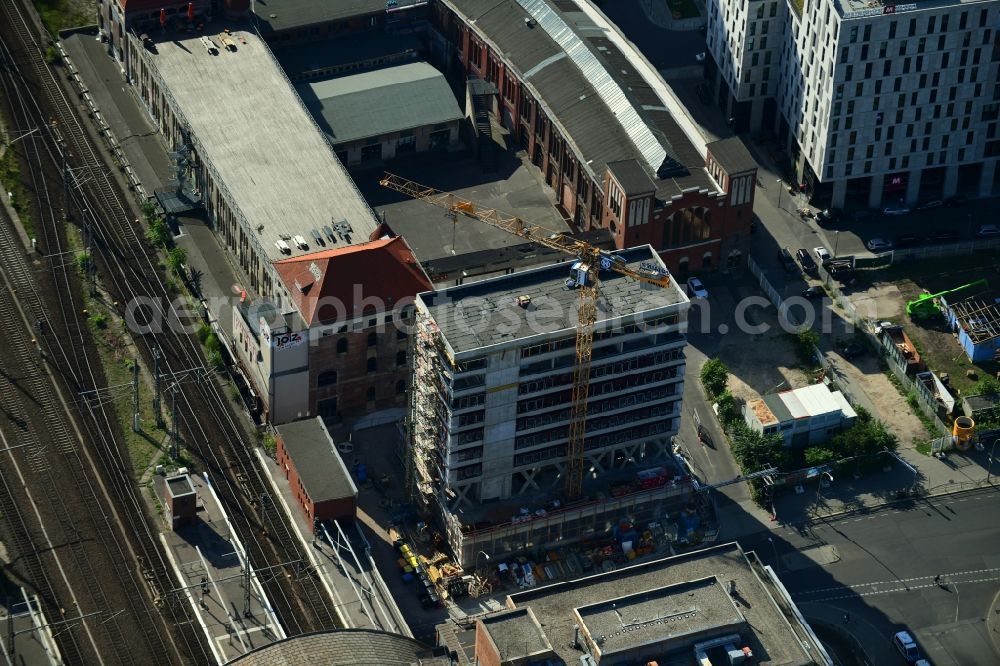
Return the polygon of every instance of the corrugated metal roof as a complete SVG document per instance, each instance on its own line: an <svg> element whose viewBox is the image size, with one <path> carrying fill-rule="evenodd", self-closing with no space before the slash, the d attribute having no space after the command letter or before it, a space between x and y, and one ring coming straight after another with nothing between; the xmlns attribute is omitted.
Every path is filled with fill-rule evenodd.
<svg viewBox="0 0 1000 666"><path fill-rule="evenodd" d="M828 388L822 384L816 384L782 393L778 396L787 408L792 418L804 418L838 411L839 406Z"/></svg>
<svg viewBox="0 0 1000 666"><path fill-rule="evenodd" d="M660 168L667 154L649 127L642 119L621 88L600 61L558 14L554 12L544 0L516 0L529 13L554 41L558 43L581 71L613 113L647 163L655 172Z"/></svg>

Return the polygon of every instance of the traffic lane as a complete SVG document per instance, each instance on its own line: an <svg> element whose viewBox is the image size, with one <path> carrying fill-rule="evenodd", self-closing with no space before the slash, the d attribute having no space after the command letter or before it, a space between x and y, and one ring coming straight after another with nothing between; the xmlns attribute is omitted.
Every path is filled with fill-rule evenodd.
<svg viewBox="0 0 1000 666"><path fill-rule="evenodd" d="M1000 539L993 517L1000 504L1000 495L993 489L911 503L900 508L793 526L771 534L759 533L740 540L744 548L756 550L764 560L776 566L781 578L797 603L826 603L863 617L887 637L900 628L911 628L936 664L995 663L997 658L989 641L983 642L976 625L981 623L1000 582ZM811 553L821 549L834 549L838 560L824 566L789 567L794 553Z"/></svg>
<svg viewBox="0 0 1000 666"><path fill-rule="evenodd" d="M828 236L840 230L841 255L867 253L866 243L873 238L880 238L892 243L901 235L915 235L925 238L933 231L938 230L958 232L960 241L974 240L976 228L979 224L992 218L996 203L995 198L970 201L959 207L943 206L927 210L913 210L905 215L889 216L876 213L870 221L855 222L852 213L833 223L820 226L813 220L809 223Z"/></svg>
<svg viewBox="0 0 1000 666"><path fill-rule="evenodd" d="M679 31L665 29L649 21L638 0L618 0L611 3L603 3L601 9L605 14L657 69L697 64L695 58L696 54L706 51L705 34L698 30Z"/></svg>

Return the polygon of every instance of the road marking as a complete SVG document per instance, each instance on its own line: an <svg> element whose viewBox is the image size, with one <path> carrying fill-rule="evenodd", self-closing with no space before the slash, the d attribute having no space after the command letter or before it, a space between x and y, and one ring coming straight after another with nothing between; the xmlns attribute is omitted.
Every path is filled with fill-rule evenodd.
<svg viewBox="0 0 1000 666"><path fill-rule="evenodd" d="M934 576L921 576L903 579L895 579L848 585L842 585L814 590L798 592L792 596L806 596L846 589L853 589L865 587L871 587L883 585L897 585L903 583L908 583L914 581L933 580ZM983 574L1000 574L1000 567L994 568L940 574L941 579L948 583L952 583L955 577ZM920 589L919 587L909 586L912 589ZM958 581L961 582L980 582L978 581ZM932 583L932 585L937 585L937 583Z"/></svg>
<svg viewBox="0 0 1000 666"><path fill-rule="evenodd" d="M817 598L812 598L808 599L803 603L818 602L822 602L845 599L875 596L900 592L909 592L942 586L936 583L930 583L921 585L900 587L890 589L878 590L866 592L860 592ZM1000 579L1000 574L995 576L963 581L950 581L943 587L953 587L957 592L959 584L974 584L986 582L994 582ZM852 589L846 586L842 589ZM799 596L792 593L793 597Z"/></svg>

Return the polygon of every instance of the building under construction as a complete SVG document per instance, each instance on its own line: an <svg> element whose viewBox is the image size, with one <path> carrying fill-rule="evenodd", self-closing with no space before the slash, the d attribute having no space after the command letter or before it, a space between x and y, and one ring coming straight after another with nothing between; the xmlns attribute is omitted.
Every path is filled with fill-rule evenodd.
<svg viewBox="0 0 1000 666"><path fill-rule="evenodd" d="M470 564L479 552L500 555L603 534L622 521L645 524L682 505L689 499L690 483L671 452L671 438L678 429L683 388L687 298L675 281L662 288L610 271L602 271L589 377L582 492L565 494L573 400L578 294L572 263L564 263L418 295L407 441L407 467L409 486L425 512L437 514L457 559ZM666 272L660 259L650 246L617 252L629 269Z"/></svg>

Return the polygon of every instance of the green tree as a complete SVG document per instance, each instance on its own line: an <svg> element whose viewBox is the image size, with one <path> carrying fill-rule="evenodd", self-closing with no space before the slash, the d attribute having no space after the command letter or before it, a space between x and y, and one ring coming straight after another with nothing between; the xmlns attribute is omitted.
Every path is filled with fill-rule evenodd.
<svg viewBox="0 0 1000 666"><path fill-rule="evenodd" d="M820 340L819 334L811 330L803 330L796 335L796 352L804 362L812 362L814 358L814 350L818 347Z"/></svg>
<svg viewBox="0 0 1000 666"><path fill-rule="evenodd" d="M175 274L180 275L187 260L187 251L183 248L175 247L169 251L167 259L168 259L168 266L171 272Z"/></svg>
<svg viewBox="0 0 1000 666"><path fill-rule="evenodd" d="M869 456L886 450L895 452L898 447L898 439L896 435L887 430L883 423L871 417L869 413L859 408L857 418L850 428L837 434L831 439L830 448L841 458L859 456Z"/></svg>
<svg viewBox="0 0 1000 666"><path fill-rule="evenodd" d="M764 435L752 430L743 421L736 421L730 431L730 447L735 459L745 475L770 466L781 468L785 466L788 460L788 456L783 445L783 439L780 434Z"/></svg>
<svg viewBox="0 0 1000 666"><path fill-rule="evenodd" d="M728 369L724 362L717 358L713 358L708 360L702 367L700 374L700 378L706 392L711 399L725 392L728 379Z"/></svg>
<svg viewBox="0 0 1000 666"><path fill-rule="evenodd" d="M816 446L807 448L803 451L805 464L810 467L814 467L824 465L833 462L836 458L836 454L828 448Z"/></svg>
<svg viewBox="0 0 1000 666"><path fill-rule="evenodd" d="M77 266L81 273L86 274L90 268L91 262L91 258L88 252L79 252L76 257Z"/></svg>
<svg viewBox="0 0 1000 666"><path fill-rule="evenodd" d="M164 218L157 218L150 221L146 234L147 242L151 245L158 248L166 247L169 241L170 237L169 229Z"/></svg>
<svg viewBox="0 0 1000 666"><path fill-rule="evenodd" d="M736 398L727 390L716 396L716 403L718 406L718 415L720 420L724 427L728 428L731 424L740 417L737 406Z"/></svg>
<svg viewBox="0 0 1000 666"><path fill-rule="evenodd" d="M995 378L987 376L980 380L973 388L970 394L973 395L988 395L993 396L1000 395L1000 382Z"/></svg>
<svg viewBox="0 0 1000 666"><path fill-rule="evenodd" d="M196 334L200 342L205 345L207 340L213 333L211 326L208 323L202 322L198 327Z"/></svg>
<svg viewBox="0 0 1000 666"><path fill-rule="evenodd" d="M207 360L210 366L214 369L219 370L224 367L224 362L222 354L220 350L209 351L207 355Z"/></svg>

